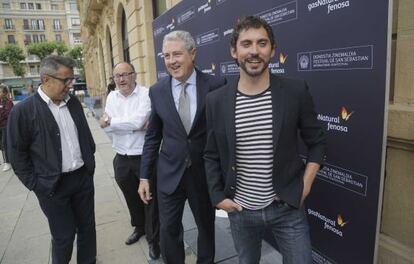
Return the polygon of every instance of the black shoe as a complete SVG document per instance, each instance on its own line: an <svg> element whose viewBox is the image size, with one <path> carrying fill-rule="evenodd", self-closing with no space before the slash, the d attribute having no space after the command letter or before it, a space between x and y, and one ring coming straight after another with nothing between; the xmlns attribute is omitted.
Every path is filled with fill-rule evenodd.
<svg viewBox="0 0 414 264"><path fill-rule="evenodd" d="M125 242L126 245L130 245L136 242L140 239L140 237L144 235L144 232L142 232L135 230L127 239Z"/></svg>
<svg viewBox="0 0 414 264"><path fill-rule="evenodd" d="M149 246L149 257L153 260L155 260L159 258L160 256L160 248L159 243L151 243L147 246Z"/></svg>

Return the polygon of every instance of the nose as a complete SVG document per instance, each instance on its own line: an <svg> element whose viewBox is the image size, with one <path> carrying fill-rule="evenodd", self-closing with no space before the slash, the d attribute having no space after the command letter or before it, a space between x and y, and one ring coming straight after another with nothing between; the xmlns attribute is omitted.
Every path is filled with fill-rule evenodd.
<svg viewBox="0 0 414 264"><path fill-rule="evenodd" d="M72 88L76 81L76 79L72 79L74 80L71 80L69 84L67 86L70 88Z"/></svg>
<svg viewBox="0 0 414 264"><path fill-rule="evenodd" d="M250 51L249 49L250 54L258 54L258 48L257 44L253 44L252 46L251 44Z"/></svg>

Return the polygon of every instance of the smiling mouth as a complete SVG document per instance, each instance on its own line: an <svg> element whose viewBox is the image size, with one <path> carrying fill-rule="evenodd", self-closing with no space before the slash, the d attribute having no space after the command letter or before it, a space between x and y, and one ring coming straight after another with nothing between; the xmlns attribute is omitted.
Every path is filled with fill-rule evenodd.
<svg viewBox="0 0 414 264"><path fill-rule="evenodd" d="M247 59L246 62L252 64L259 64L263 62L263 60L255 58L256 59Z"/></svg>
<svg viewBox="0 0 414 264"><path fill-rule="evenodd" d="M171 65L169 68L174 71L176 71L180 69L180 65Z"/></svg>

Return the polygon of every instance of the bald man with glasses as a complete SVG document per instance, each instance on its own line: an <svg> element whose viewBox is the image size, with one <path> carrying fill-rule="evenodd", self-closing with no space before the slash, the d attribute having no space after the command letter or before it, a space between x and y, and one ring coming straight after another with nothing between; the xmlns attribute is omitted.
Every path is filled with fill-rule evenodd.
<svg viewBox="0 0 414 264"><path fill-rule="evenodd" d="M52 55L41 60L40 73L42 84L34 95L29 97L15 106L11 111L8 122L8 153L12 167L16 175L29 190L33 190L38 199L41 208L47 218L52 238L52 264L68 264L71 258L75 233L77 237L77 264L84 264L96 263L96 238L94 204L94 187L93 178L95 167L95 144L86 120L83 109L79 101L68 93L75 81L73 70L75 63L72 59L60 56Z"/></svg>

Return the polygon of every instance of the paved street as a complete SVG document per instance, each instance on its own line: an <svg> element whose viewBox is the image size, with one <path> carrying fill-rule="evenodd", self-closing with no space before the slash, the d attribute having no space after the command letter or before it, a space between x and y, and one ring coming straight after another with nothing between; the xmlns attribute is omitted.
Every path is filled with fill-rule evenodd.
<svg viewBox="0 0 414 264"><path fill-rule="evenodd" d="M87 118L97 146L96 159L95 186L95 204L98 251L98 263L103 264L115 263L119 264L142 263L162 263L162 261L149 261L147 244L144 238L134 245L128 246L124 244L125 239L132 231L129 221L128 211L121 192L115 182L113 173L112 160L114 155L109 138L99 127L97 121L91 117ZM50 236L46 218L42 213L34 194L28 191L11 171L5 172L0 171L0 264L45 264L50 263ZM227 218L217 217L216 224L216 262L226 264L238 262L231 237ZM191 214L187 207L183 220L184 226L187 258L186 263L195 263L196 242L197 230ZM265 242L262 251L263 255L261 263L281 263L280 256ZM71 263L77 263L74 256Z"/></svg>

